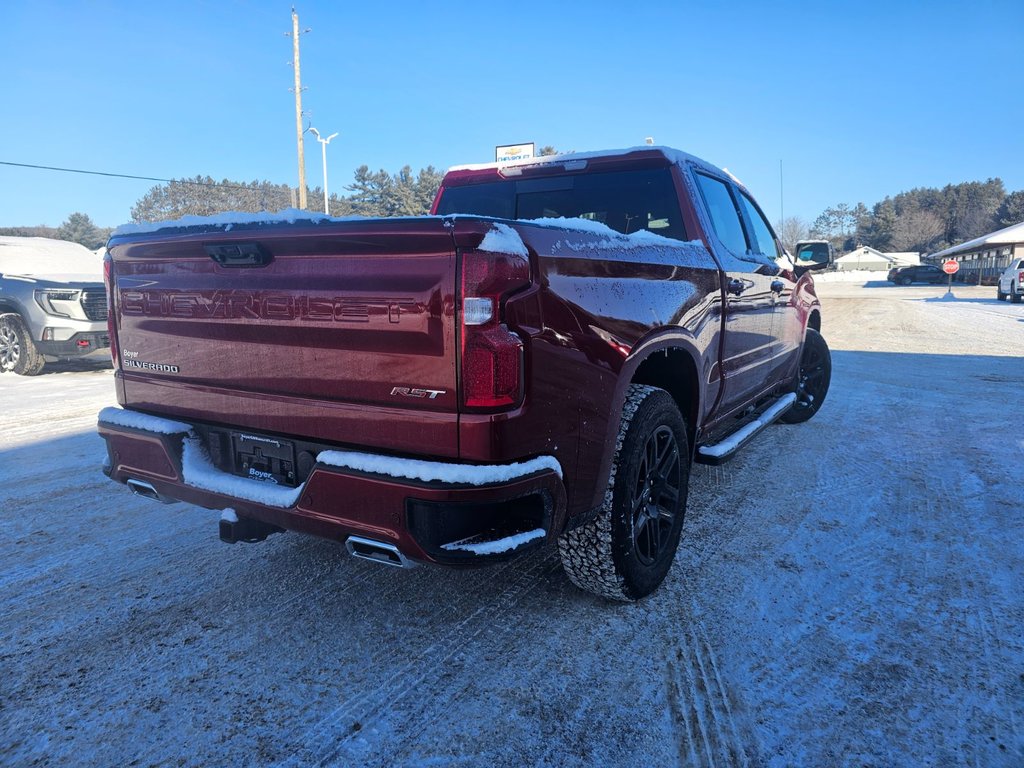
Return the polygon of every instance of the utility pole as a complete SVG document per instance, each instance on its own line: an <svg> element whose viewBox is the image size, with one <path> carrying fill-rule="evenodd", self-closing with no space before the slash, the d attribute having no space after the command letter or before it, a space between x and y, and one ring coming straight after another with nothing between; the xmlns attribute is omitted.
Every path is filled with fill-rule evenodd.
<svg viewBox="0 0 1024 768"><path fill-rule="evenodd" d="M337 131L324 139L315 127L310 127L310 132L314 134L322 147L323 172L324 188L323 186L324 204L324 213L330 216L329 207L328 176L327 171L326 148L330 141L338 135Z"/></svg>
<svg viewBox="0 0 1024 768"><path fill-rule="evenodd" d="M298 15L294 7L291 9L292 27L294 84L297 142L298 168L298 184L299 208L304 210L307 206L307 195L305 175L304 152L304 141L302 123L302 115L301 96L302 90L300 68L299 29Z"/></svg>

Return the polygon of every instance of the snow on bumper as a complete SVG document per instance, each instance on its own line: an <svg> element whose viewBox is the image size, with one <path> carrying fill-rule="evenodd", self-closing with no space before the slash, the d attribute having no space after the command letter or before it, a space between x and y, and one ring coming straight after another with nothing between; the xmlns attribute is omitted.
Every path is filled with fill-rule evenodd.
<svg viewBox="0 0 1024 768"><path fill-rule="evenodd" d="M354 534L396 545L411 558L453 564L505 559L552 537L561 529L566 507L561 467L553 457L543 456L511 464L469 465L394 457L351 451L328 450L320 452L312 472L300 486L289 488L238 476L214 467L201 441L187 424L121 408L107 408L100 412L98 430L107 443L109 457L103 470L115 481L142 480L152 485L161 496L213 509L232 508L241 517L341 541Z"/></svg>

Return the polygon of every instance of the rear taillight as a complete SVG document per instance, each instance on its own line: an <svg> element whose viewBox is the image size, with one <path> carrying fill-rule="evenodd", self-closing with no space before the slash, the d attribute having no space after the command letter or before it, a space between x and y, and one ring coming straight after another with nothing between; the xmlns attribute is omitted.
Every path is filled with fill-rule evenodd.
<svg viewBox="0 0 1024 768"><path fill-rule="evenodd" d="M508 294L529 284L530 270L528 259L523 255L472 250L463 250L461 256L461 296L460 319L461 351L461 402L465 407L494 409L515 406L521 401L523 392L523 341L502 323L502 300Z"/></svg>
<svg viewBox="0 0 1024 768"><path fill-rule="evenodd" d="M116 332L116 321L114 307L114 286L112 260L109 251L104 255L104 281L106 290L107 312L107 323L112 361L115 368L119 367L119 347Z"/></svg>

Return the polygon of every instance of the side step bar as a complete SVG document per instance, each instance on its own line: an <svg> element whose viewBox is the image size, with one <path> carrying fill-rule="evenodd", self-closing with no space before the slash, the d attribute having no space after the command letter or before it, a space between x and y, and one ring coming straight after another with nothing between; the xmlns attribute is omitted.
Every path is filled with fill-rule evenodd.
<svg viewBox="0 0 1024 768"><path fill-rule="evenodd" d="M740 449L748 443L758 434L773 423L793 406L796 400L796 393L789 393L781 397L754 419L716 444L706 444L699 447L694 459L697 463L713 465L720 465L732 458Z"/></svg>
<svg viewBox="0 0 1024 768"><path fill-rule="evenodd" d="M404 556L398 548L393 545L383 543L357 536L350 536L345 543L347 550L354 557L368 560L387 565L403 568L412 568L415 564Z"/></svg>

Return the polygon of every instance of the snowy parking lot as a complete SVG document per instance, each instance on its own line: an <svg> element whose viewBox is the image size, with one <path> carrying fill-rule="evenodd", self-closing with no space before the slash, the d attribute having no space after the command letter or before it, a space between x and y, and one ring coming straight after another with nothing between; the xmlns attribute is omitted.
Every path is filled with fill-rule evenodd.
<svg viewBox="0 0 1024 768"><path fill-rule="evenodd" d="M35 378L0 375L0 586L0 765L109 766L321 765L330 766L1024 766L1024 438L1024 307L995 301L995 288L927 286L898 288L876 280L818 283L834 366L832 389L820 413L806 425L774 427L722 468L695 467L682 545L664 587L636 605L610 604L572 588L550 550L486 569L455 571L423 566L406 572L351 559L338 544L293 534L233 547L218 541L216 512L182 504L166 506L134 496L102 476L103 444L95 433L96 413L114 402L112 372L97 364L54 365Z"/></svg>

